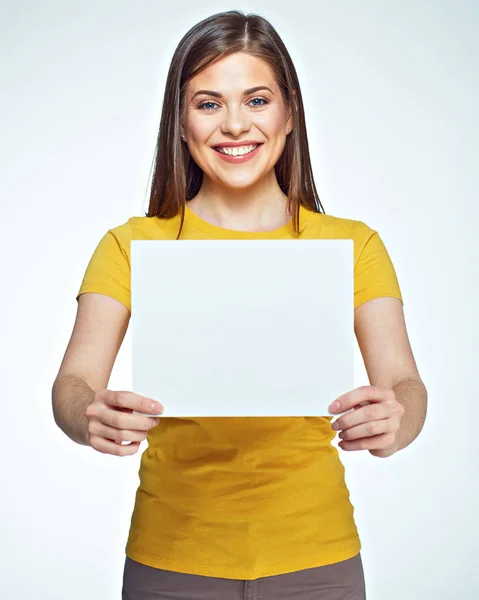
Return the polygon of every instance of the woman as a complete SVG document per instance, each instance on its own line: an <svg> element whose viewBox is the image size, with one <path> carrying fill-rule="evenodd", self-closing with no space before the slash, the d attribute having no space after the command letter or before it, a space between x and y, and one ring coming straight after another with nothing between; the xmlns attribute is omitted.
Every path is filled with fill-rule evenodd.
<svg viewBox="0 0 479 600"><path fill-rule="evenodd" d="M341 461L331 442L338 430L343 451L367 449L375 457L388 457L412 442L423 426L427 396L411 351L404 322L401 294L393 265L378 233L361 222L326 215L318 198L311 169L300 86L290 56L274 28L263 17L232 11L212 16L193 27L180 42L168 72L148 215L133 218L106 233L92 256L78 294L78 313L73 334L54 387L55 419L72 438L101 452L122 455L133 454L147 436L149 445L141 459L140 478L127 546L122 598L130 600L174 598L178 600L251 598L345 600L366 598L360 544ZM345 393L331 413L341 415L332 426L331 418L218 418L172 419L152 417L152 401L133 393L105 390L131 311L129 257L131 239L254 239L353 238L354 242L355 277L354 288L355 330L371 384Z"/></svg>

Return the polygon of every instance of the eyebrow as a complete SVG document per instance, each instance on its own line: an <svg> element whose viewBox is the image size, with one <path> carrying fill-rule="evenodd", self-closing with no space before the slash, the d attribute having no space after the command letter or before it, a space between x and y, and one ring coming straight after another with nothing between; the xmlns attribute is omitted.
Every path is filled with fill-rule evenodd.
<svg viewBox="0 0 479 600"><path fill-rule="evenodd" d="M216 91L210 90L199 90L192 96L191 101L197 96L201 94L212 96L218 98L223 98L222 94ZM256 92L260 90L267 90L274 95L274 93L269 87L265 86L255 86L257 87L250 88L244 91L245 96Z"/></svg>

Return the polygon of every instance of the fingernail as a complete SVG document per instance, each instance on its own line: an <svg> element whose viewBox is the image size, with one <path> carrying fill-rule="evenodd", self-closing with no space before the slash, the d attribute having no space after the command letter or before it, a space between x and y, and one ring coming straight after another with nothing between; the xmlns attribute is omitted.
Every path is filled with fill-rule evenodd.
<svg viewBox="0 0 479 600"><path fill-rule="evenodd" d="M155 402L153 403L152 404L152 408L153 412L162 412L163 410L163 406L160 404Z"/></svg>
<svg viewBox="0 0 479 600"><path fill-rule="evenodd" d="M334 401L329 407L329 411L331 412L335 412L339 409L340 405L339 401Z"/></svg>
<svg viewBox="0 0 479 600"><path fill-rule="evenodd" d="M335 421L332 425L332 429L337 430L339 430L339 425L337 421Z"/></svg>

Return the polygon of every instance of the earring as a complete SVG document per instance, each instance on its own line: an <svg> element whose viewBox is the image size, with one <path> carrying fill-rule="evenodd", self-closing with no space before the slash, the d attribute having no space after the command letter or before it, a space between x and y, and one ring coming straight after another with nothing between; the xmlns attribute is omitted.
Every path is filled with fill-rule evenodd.
<svg viewBox="0 0 479 600"><path fill-rule="evenodd" d="M292 131L289 127L289 129L287 131L288 134Z"/></svg>
<svg viewBox="0 0 479 600"><path fill-rule="evenodd" d="M185 136L183 135L181 135L182 138L185 142Z"/></svg>

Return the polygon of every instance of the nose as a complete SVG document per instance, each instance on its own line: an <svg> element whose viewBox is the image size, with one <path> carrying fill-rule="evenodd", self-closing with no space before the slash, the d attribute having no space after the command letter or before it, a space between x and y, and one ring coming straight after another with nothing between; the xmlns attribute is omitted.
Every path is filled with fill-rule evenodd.
<svg viewBox="0 0 479 600"><path fill-rule="evenodd" d="M223 120L221 124L221 129L222 133L229 133L237 138L242 133L249 130L251 125L250 119L241 106L232 106L227 109Z"/></svg>

